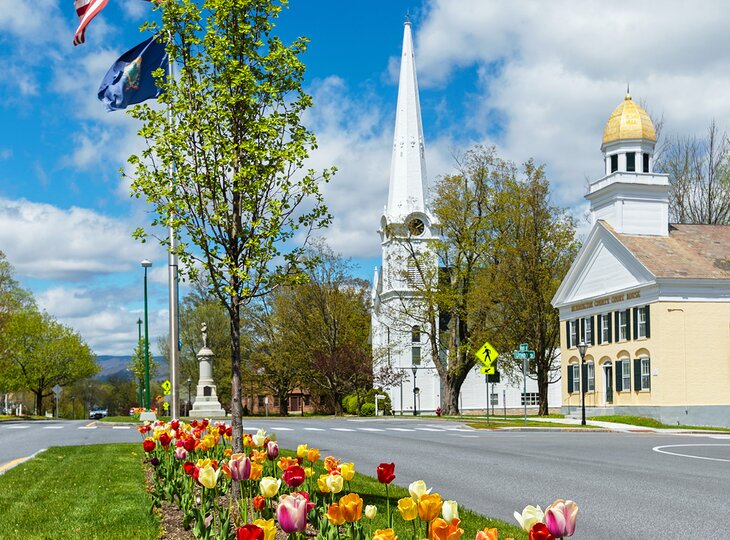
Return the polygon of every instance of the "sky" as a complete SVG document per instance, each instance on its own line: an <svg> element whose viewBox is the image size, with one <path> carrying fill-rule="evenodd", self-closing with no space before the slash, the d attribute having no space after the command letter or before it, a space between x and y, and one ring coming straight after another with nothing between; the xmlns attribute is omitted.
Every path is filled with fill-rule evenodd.
<svg viewBox="0 0 730 540"><path fill-rule="evenodd" d="M586 214L585 183L602 175L601 136L610 113L623 99L628 82L634 98L656 119L662 118L664 136L702 136L713 118L724 132L730 116L730 3L723 1L601 1L373 0L369 2L323 0L291 0L274 29L286 42L303 35L311 40L303 59L307 66L305 89L315 100L304 121L317 136L318 146L309 163L318 170L335 165L339 171L323 193L335 221L322 234L335 251L357 263L360 277L371 278L381 259L377 225L386 202L403 25L407 15L412 22L430 183L454 170L454 156L478 144L496 145L502 156L520 163L532 158L545 165L555 202L581 217ZM150 223L150 207L142 200L129 197L129 181L120 174L129 156L144 149L134 120L122 111L107 113L96 97L99 82L116 58L145 38L137 29L153 12L145 0L113 0L87 28L85 45L71 45L78 20L71 0L0 3L0 173L0 248L14 267L16 278L34 293L40 307L79 332L97 354L131 355L143 310L143 276L140 259L149 258L150 343L167 334L167 258L164 249L153 242L142 244L132 238L133 229Z"/></svg>

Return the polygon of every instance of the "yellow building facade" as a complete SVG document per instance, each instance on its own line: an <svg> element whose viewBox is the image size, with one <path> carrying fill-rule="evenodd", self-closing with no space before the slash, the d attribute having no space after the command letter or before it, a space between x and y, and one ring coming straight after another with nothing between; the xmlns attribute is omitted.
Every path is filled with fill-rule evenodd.
<svg viewBox="0 0 730 540"><path fill-rule="evenodd" d="M668 224L668 177L653 172L653 152L657 137L648 115L628 96L607 121L602 147L606 164L606 175L591 183L587 197L590 202L593 227L552 302L560 311L563 409L566 413L580 413L583 387L587 416L618 414L649 416L671 425L730 425L730 226ZM586 344L582 363L578 344Z"/></svg>

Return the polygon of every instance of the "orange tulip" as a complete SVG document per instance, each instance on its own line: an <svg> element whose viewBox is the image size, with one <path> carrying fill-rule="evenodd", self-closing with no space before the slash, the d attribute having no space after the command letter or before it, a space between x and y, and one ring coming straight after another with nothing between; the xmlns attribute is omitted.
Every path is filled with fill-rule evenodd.
<svg viewBox="0 0 730 540"><path fill-rule="evenodd" d="M340 498L339 504L346 522L352 523L361 519L363 506L363 501L360 496L354 493L351 493Z"/></svg>
<svg viewBox="0 0 730 540"><path fill-rule="evenodd" d="M441 513L442 505L442 499L440 495L436 494L423 494L418 501L418 514L420 519L426 522L430 522Z"/></svg>
<svg viewBox="0 0 730 540"><path fill-rule="evenodd" d="M464 530L459 527L460 520L455 518L450 524L438 517L436 517L431 521L429 530L430 532L430 540L457 540L463 535Z"/></svg>
<svg viewBox="0 0 730 540"><path fill-rule="evenodd" d="M332 456L327 456L324 461L324 465L327 470L331 473L334 469L335 470L339 471L339 464L340 460L336 459Z"/></svg>
<svg viewBox="0 0 730 540"><path fill-rule="evenodd" d="M253 449L251 455L251 459L253 462L260 463L264 463L267 459L267 455L265 451L264 451Z"/></svg>
<svg viewBox="0 0 730 540"><path fill-rule="evenodd" d="M307 450L306 458L309 462L313 463L319 460L320 458L320 453L318 449L314 448L311 448Z"/></svg>
<svg viewBox="0 0 730 540"><path fill-rule="evenodd" d="M495 528L486 528L481 531L478 531L475 540L498 540L498 530Z"/></svg>
<svg viewBox="0 0 730 540"><path fill-rule="evenodd" d="M263 465L256 463L251 463L251 469L250 473L249 480L260 480L262 476L263 470Z"/></svg>
<svg viewBox="0 0 730 540"><path fill-rule="evenodd" d="M345 521L345 517L343 513L342 509L339 504L331 504L328 508L328 510L325 516L331 524L337 526L342 525Z"/></svg>
<svg viewBox="0 0 730 540"><path fill-rule="evenodd" d="M389 529L376 530L374 533L373 540L397 540L398 537L394 533L393 529L387 528Z"/></svg>
<svg viewBox="0 0 730 540"><path fill-rule="evenodd" d="M278 460L277 466L280 470L284 471L288 468L293 465L297 465L299 461L295 458L291 458L284 456Z"/></svg>

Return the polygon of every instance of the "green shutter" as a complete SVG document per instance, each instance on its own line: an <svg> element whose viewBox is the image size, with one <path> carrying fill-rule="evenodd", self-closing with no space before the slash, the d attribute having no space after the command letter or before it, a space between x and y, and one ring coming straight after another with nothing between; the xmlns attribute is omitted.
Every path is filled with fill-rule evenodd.
<svg viewBox="0 0 730 540"><path fill-rule="evenodd" d="M587 371L588 371L587 367L587 363L582 364L581 375L581 392L586 393Z"/></svg>
<svg viewBox="0 0 730 540"><path fill-rule="evenodd" d="M596 341L596 327L595 323L596 317L592 315L589 319L591 332L591 340L590 345L595 345Z"/></svg>
<svg viewBox="0 0 730 540"><path fill-rule="evenodd" d="M567 392L569 393L573 393L574 391L574 382L573 369L573 365L568 365L567 370Z"/></svg>
<svg viewBox="0 0 730 540"><path fill-rule="evenodd" d="M570 321L566 319L565 323L566 341L565 340L566 346L566 348L570 348L572 347L570 339Z"/></svg>
<svg viewBox="0 0 730 540"><path fill-rule="evenodd" d="M646 338L650 338L650 305L646 305L644 308L645 310L646 330Z"/></svg>
<svg viewBox="0 0 730 540"><path fill-rule="evenodd" d="M634 359L634 391L641 391L641 359Z"/></svg>
<svg viewBox="0 0 730 540"><path fill-rule="evenodd" d="M633 338L636 339L638 338L638 313L639 309L638 307L634 307L632 311L633 311L633 331L632 329Z"/></svg>
<svg viewBox="0 0 730 540"><path fill-rule="evenodd" d="M616 391L619 392L623 390L622 383L623 382L622 377L622 361L617 361L614 363L615 379L615 383Z"/></svg>
<svg viewBox="0 0 730 540"><path fill-rule="evenodd" d="M581 318L580 320L579 318L578 330L578 334L579 334L577 339L578 343L584 341L586 320L585 318Z"/></svg>
<svg viewBox="0 0 730 540"><path fill-rule="evenodd" d="M617 310L615 313L614 311L614 315L615 329L614 327L615 333L615 341L619 343L620 337L619 325L620 327L619 320L619 313Z"/></svg>
<svg viewBox="0 0 730 540"><path fill-rule="evenodd" d="M631 310L626 308L625 313L626 320L627 326L627 340L632 340L630 339L635 338L635 332L632 336L631 315Z"/></svg>
<svg viewBox="0 0 730 540"><path fill-rule="evenodd" d="M612 341L612 333L613 329L612 324L612 318L610 313L606 314L608 326L608 341L606 342L611 343Z"/></svg>

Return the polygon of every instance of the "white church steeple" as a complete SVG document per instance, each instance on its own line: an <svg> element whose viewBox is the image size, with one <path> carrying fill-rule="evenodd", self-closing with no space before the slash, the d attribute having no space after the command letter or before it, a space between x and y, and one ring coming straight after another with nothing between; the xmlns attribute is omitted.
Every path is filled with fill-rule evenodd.
<svg viewBox="0 0 730 540"><path fill-rule="evenodd" d="M427 214L425 198L427 190L424 140L412 37L411 23L407 21L404 28L395 128L392 156L386 219L390 223L404 223L406 218L415 212Z"/></svg>

